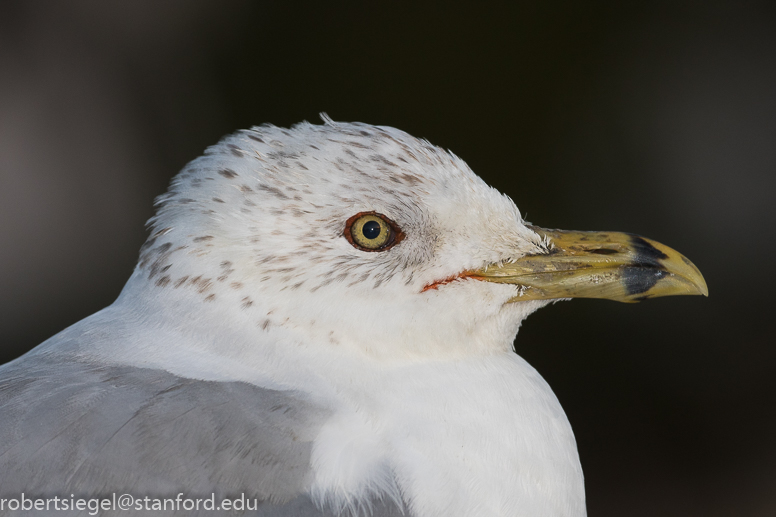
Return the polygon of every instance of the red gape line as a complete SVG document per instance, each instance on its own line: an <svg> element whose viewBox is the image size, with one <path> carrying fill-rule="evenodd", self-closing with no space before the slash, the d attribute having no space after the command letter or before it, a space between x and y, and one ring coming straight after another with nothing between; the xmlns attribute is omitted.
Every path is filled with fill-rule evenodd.
<svg viewBox="0 0 776 517"><path fill-rule="evenodd" d="M470 271L465 271L441 280L436 281L425 286L424 287L421 292L425 292L431 290L436 290L439 286L447 284L460 279L471 278L478 280L482 280L485 278L480 275L478 275L474 272Z"/></svg>

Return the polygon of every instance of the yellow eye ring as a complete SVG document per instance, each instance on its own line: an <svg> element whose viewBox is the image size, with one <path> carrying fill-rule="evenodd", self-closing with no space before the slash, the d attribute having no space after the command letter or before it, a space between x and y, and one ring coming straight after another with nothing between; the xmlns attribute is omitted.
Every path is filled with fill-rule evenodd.
<svg viewBox="0 0 776 517"><path fill-rule="evenodd" d="M349 218L346 224L344 235L351 245L363 251L385 251L402 240L404 235L395 223L381 214L374 212L361 212Z"/></svg>

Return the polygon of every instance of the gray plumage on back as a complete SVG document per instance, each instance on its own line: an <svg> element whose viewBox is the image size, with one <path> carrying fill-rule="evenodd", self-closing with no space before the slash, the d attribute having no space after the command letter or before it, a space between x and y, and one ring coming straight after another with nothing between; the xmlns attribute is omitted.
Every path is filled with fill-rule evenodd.
<svg viewBox="0 0 776 517"><path fill-rule="evenodd" d="M109 493L118 489L156 497L180 493L203 496L216 490L222 495L244 493L272 503L284 503L299 495L309 469L310 447L326 413L292 393L268 390L240 382L217 382L186 379L158 370L83 362L71 356L39 355L7 365L0 373L0 484L4 496L17 496L21 493L52 496L74 493L85 497Z"/></svg>
<svg viewBox="0 0 776 517"><path fill-rule="evenodd" d="M4 416L0 426L0 457L4 468L0 480L4 492L26 492L49 494L84 490L100 494L121 485L148 494L169 494L178 489L204 494L216 486L227 493L253 491L259 498L285 502L299 492L309 467L310 447L325 413L291 393L267 390L244 383L203 381L181 378L160 370L102 365L54 355L16 362L3 369L0 378L0 410Z"/></svg>
<svg viewBox="0 0 776 517"><path fill-rule="evenodd" d="M311 445L327 415L326 411L293 392L271 390L240 382L220 382L185 379L162 370L101 364L82 360L72 354L45 353L32 355L3 366L0 375L0 497L18 498L22 492L29 497L110 497L113 492L163 498L183 492L188 497L233 497L241 495L260 500L258 516L331 515L318 509L303 492L309 476ZM377 515L393 515L396 507L377 501Z"/></svg>

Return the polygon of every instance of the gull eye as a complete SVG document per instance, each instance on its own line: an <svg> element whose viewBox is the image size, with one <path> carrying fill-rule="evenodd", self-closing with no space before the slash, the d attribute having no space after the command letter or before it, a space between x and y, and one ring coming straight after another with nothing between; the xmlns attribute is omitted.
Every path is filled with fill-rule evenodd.
<svg viewBox="0 0 776 517"><path fill-rule="evenodd" d="M384 251L396 244L404 237L403 233L394 222L383 215L375 212L361 212L349 218L346 224L344 235L349 242L355 247L363 251Z"/></svg>

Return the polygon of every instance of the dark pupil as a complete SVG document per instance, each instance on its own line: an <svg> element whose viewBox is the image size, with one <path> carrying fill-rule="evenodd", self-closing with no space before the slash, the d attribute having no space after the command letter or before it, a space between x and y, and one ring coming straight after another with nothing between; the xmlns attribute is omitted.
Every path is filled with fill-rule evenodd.
<svg viewBox="0 0 776 517"><path fill-rule="evenodd" d="M367 239L371 240L375 239L379 236L381 231L381 227L379 223L375 221L369 221L365 223L362 229L363 234Z"/></svg>

